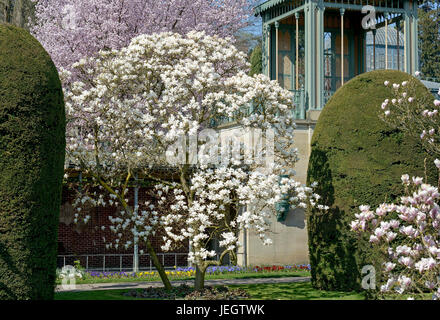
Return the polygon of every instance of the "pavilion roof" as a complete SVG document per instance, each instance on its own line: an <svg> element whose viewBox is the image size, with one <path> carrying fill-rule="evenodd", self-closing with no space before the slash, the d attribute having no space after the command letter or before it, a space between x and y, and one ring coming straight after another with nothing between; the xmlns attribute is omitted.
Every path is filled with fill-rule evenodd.
<svg viewBox="0 0 440 320"><path fill-rule="evenodd" d="M255 7L254 10L255 15L258 15L276 6L285 2L292 1L290 0L268 0L264 1ZM422 3L424 1L422 0L416 0L420 3ZM338 0L342 3L344 3L344 0Z"/></svg>
<svg viewBox="0 0 440 320"><path fill-rule="evenodd" d="M261 3L254 8L254 11L256 15L260 14L260 13L265 11L273 7L286 1L288 0L268 0Z"/></svg>

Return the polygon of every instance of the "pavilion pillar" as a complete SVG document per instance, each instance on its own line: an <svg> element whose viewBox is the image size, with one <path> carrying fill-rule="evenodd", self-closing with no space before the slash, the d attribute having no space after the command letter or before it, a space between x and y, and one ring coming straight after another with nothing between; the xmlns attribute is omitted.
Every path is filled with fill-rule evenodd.
<svg viewBox="0 0 440 320"><path fill-rule="evenodd" d="M299 12L296 12L295 14L296 24L295 39L296 43L296 47L295 58L296 56L295 70L296 74L295 75L295 79L296 83L295 88L297 90L299 90Z"/></svg>
<svg viewBox="0 0 440 320"><path fill-rule="evenodd" d="M408 72L409 71L408 58L408 42L409 44L408 35L408 30L407 32L408 26L408 21L407 16L408 15L404 14L403 21L403 29L404 47L404 62L403 60L404 65L403 68L405 72Z"/></svg>
<svg viewBox="0 0 440 320"><path fill-rule="evenodd" d="M367 60L367 56L366 51L367 53L366 47L367 37L367 33L365 30L362 34L362 53L361 57L363 57L361 61L362 61L362 65L360 69L359 70L359 74L362 73L366 72L366 67L367 63L366 58Z"/></svg>
<svg viewBox="0 0 440 320"><path fill-rule="evenodd" d="M418 40L418 10L417 1L413 1L412 5L413 5L412 15L411 34L411 68L412 66L411 74L413 74L414 75L416 71L419 71L419 67Z"/></svg>
<svg viewBox="0 0 440 320"><path fill-rule="evenodd" d="M404 4L405 13L403 14L404 18L404 60L405 72L409 73L413 73L412 68L412 20L411 22L409 3L408 1L405 1Z"/></svg>
<svg viewBox="0 0 440 320"><path fill-rule="evenodd" d="M278 82L279 80L279 22L277 22L279 21L275 22L275 74L275 78Z"/></svg>
<svg viewBox="0 0 440 320"><path fill-rule="evenodd" d="M312 2L308 2L305 8L305 84L306 106L309 109L316 109L316 90L315 81L316 67L315 63L316 45L316 3Z"/></svg>
<svg viewBox="0 0 440 320"><path fill-rule="evenodd" d="M376 70L376 36L377 30L375 29L372 30L373 36L373 70Z"/></svg>
<svg viewBox="0 0 440 320"><path fill-rule="evenodd" d="M316 109L322 109L325 103L324 94L324 15L325 7L320 3L316 8L316 64Z"/></svg>
<svg viewBox="0 0 440 320"><path fill-rule="evenodd" d="M267 32L266 30L267 28L264 22L263 21L262 32L262 73L265 75L267 75L267 64L268 60L267 53Z"/></svg>
<svg viewBox="0 0 440 320"><path fill-rule="evenodd" d="M400 20L397 20L396 23L397 42L397 70L401 71L400 70L400 29Z"/></svg>
<svg viewBox="0 0 440 320"><path fill-rule="evenodd" d="M345 9L343 8L340 9L341 21L341 55L340 59L341 69L341 86L345 85L344 84L344 42L344 17Z"/></svg>
<svg viewBox="0 0 440 320"><path fill-rule="evenodd" d="M270 79L271 77L271 26L269 23L266 28L267 34L267 49L267 75Z"/></svg>
<svg viewBox="0 0 440 320"><path fill-rule="evenodd" d="M385 69L388 69L388 13L386 13L384 14L385 24Z"/></svg>

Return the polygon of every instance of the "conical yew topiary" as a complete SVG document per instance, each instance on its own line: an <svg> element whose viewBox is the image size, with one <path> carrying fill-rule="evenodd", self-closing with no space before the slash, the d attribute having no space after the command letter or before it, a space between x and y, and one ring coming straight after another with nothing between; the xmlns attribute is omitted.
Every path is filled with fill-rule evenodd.
<svg viewBox="0 0 440 320"><path fill-rule="evenodd" d="M310 209L307 216L309 241L309 255L312 272L312 282L315 288L326 290L361 290L362 267L371 265L375 267L377 277L380 277L381 263L383 259L367 239L362 239L350 230L350 222L354 220L360 205L369 205L374 208L385 202L393 202L404 193L401 181L402 174L425 176L424 161L427 153L423 151L418 140L405 135L401 130L389 127L379 116L384 113L380 106L384 100L391 97L390 89L386 87L383 82L400 83L411 78L409 74L391 70L379 70L360 75L348 82L335 93L323 110L316 126L312 140L312 150L308 170L308 183L318 182L317 193L321 195L324 203L331 208L325 213ZM430 94L420 81L415 79L419 84L419 96ZM435 175L437 171L431 159L426 162L429 167L427 172ZM429 182L435 183L435 177L431 176Z"/></svg>
<svg viewBox="0 0 440 320"><path fill-rule="evenodd" d="M23 29L8 25L0 24L0 299L53 299L56 274L57 236L65 151L65 113L62 89L57 71L50 57L36 39Z"/></svg>

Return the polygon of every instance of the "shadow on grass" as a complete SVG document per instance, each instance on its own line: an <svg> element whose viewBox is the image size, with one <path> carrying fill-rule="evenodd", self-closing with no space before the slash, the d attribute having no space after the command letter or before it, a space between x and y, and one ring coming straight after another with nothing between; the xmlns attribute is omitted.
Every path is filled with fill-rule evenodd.
<svg viewBox="0 0 440 320"><path fill-rule="evenodd" d="M55 300L141 300L130 297L123 296L123 293L127 292L127 289L119 289L117 290L98 290L94 291L72 292L61 292L55 293Z"/></svg>
<svg viewBox="0 0 440 320"><path fill-rule="evenodd" d="M365 298L362 293L350 292L328 291L317 290L313 288L310 282L301 282L299 283L262 284L260 285L241 285L237 286L247 291L251 295L250 299L273 300L364 300ZM228 286L232 288L236 286Z"/></svg>
<svg viewBox="0 0 440 320"><path fill-rule="evenodd" d="M305 283L258 284L248 285L229 285L230 288L240 288L246 290L250 295L250 299L255 300L365 300L363 293L328 291L322 291L313 289L310 282ZM121 289L117 290L104 290L96 291L74 292L64 292L56 293L55 298L57 300L135 300L134 298L123 296L123 293L127 292L127 289Z"/></svg>

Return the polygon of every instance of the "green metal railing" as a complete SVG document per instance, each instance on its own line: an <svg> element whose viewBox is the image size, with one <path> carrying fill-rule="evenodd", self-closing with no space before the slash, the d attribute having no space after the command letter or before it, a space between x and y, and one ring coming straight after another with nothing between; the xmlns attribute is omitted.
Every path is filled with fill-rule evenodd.
<svg viewBox="0 0 440 320"><path fill-rule="evenodd" d="M324 93L324 105L323 105L324 107L333 95L336 92L334 91L325 90Z"/></svg>
<svg viewBox="0 0 440 320"><path fill-rule="evenodd" d="M420 80L435 83L434 85L432 84L429 85L428 88L431 92L436 98L436 99L440 99L439 89L440 85L437 84L440 84L440 80L439 78L435 78L427 77L422 76L421 78L420 76ZM435 85L436 84L438 85Z"/></svg>
<svg viewBox="0 0 440 320"><path fill-rule="evenodd" d="M309 109L306 99L306 95L304 89L298 90L291 90L293 102L295 109L292 114L292 117L297 120L305 120L307 116L307 112ZM214 126L231 123L237 120L238 117L248 116L253 113L258 111L251 107L238 111L233 118L223 117L217 119L213 125ZM328 102L335 92L336 91L330 90L323 90L323 105L313 109L314 110L321 110ZM420 79L439 83L440 79L430 78L425 77ZM437 88L434 89L430 88L431 92L438 98L440 99Z"/></svg>
<svg viewBox="0 0 440 320"><path fill-rule="evenodd" d="M291 90L293 97L293 103L295 107L294 113L293 116L295 119L305 119L306 117L306 112L305 93L306 92L302 89L298 90Z"/></svg>
<svg viewBox="0 0 440 320"><path fill-rule="evenodd" d="M433 82L440 83L440 78L426 77L422 75L420 78L420 80L430 81Z"/></svg>
<svg viewBox="0 0 440 320"><path fill-rule="evenodd" d="M309 109L307 105L306 100L305 91L301 89L302 90L291 90L293 97L293 102L295 106L295 110L293 115L295 119L304 120L306 119L306 113ZM322 109L327 103L334 93L334 91L325 90L324 92L323 90L323 105L313 109L314 110L322 110Z"/></svg>
<svg viewBox="0 0 440 320"><path fill-rule="evenodd" d="M212 119L210 126L215 127L221 125L228 124L238 120L238 119L250 116L251 114L255 112L254 108L252 106L245 108L241 108L241 110L235 112L233 116L234 117L220 116L215 119L216 120Z"/></svg>
<svg viewBox="0 0 440 320"><path fill-rule="evenodd" d="M292 118L299 120L305 120L307 116L308 107L306 101L306 97L304 89L298 90L290 90L295 108L292 114ZM211 123L211 127L215 127L217 126L231 123L235 121L239 118L245 117L255 112L259 111L253 109L255 108L251 107L239 111L232 117L219 117ZM334 91L329 91L327 90L323 92L323 105L313 110L321 110L327 103L334 93Z"/></svg>

